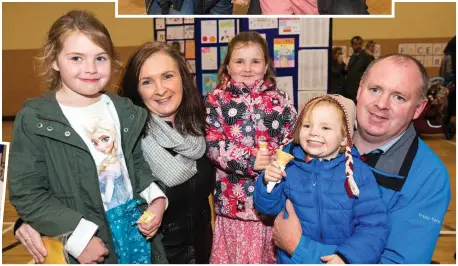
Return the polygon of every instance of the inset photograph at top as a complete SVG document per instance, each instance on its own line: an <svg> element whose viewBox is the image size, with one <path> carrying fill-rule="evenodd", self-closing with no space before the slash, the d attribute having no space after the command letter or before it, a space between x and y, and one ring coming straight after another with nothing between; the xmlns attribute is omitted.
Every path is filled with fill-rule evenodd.
<svg viewBox="0 0 458 266"><path fill-rule="evenodd" d="M393 11L392 4L392 0L118 0L117 15L233 15L335 15L391 15Z"/></svg>

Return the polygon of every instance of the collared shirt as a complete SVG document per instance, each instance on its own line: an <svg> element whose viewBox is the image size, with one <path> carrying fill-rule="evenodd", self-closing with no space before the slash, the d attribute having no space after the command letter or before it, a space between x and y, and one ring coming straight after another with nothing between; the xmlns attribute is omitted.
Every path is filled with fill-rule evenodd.
<svg viewBox="0 0 458 266"><path fill-rule="evenodd" d="M399 141L400 138L404 135L406 131L405 131L397 137L391 140L385 144L381 146L376 149L370 151L364 154L366 154L366 155L371 153L373 152L377 152L382 151L383 154L385 154L395 143Z"/></svg>

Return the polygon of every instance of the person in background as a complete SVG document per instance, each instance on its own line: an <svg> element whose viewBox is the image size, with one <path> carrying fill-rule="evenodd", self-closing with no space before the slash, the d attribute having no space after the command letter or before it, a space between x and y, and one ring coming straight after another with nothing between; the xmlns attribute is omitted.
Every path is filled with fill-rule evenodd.
<svg viewBox="0 0 458 266"><path fill-rule="evenodd" d="M375 48L376 42L372 40L371 40L367 41L367 42L365 46L365 50L367 54L373 57L372 61L373 60L375 60L375 55L374 57L375 52Z"/></svg>
<svg viewBox="0 0 458 266"><path fill-rule="evenodd" d="M363 39L359 36L354 36L350 41L353 52L350 58L348 65L347 77L344 89L344 96L353 100L356 104L356 97L361 78L369 65L374 59L373 55L369 55L362 47L363 43Z"/></svg>
<svg viewBox="0 0 458 266"><path fill-rule="evenodd" d="M330 69L330 76L331 74L330 83L330 89L329 93L343 95L344 93L344 88L346 77L347 72L346 65L343 60L343 51L342 47L334 47L332 50L332 59Z"/></svg>
<svg viewBox="0 0 458 266"><path fill-rule="evenodd" d="M449 89L448 104L446 112L444 118L444 123L445 135L447 139L452 139L456 132L456 36L454 36L447 44L443 51L444 55L441 63L440 72L440 76L444 78L444 85Z"/></svg>

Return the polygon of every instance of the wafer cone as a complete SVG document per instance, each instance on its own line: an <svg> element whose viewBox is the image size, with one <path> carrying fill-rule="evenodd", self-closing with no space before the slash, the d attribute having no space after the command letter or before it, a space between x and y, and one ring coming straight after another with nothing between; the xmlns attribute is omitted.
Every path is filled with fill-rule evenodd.
<svg viewBox="0 0 458 266"><path fill-rule="evenodd" d="M65 257L64 243L60 240L57 238L43 236L42 239L44 245L47 251L47 255L45 258L44 264L68 264L68 263Z"/></svg>
<svg viewBox="0 0 458 266"><path fill-rule="evenodd" d="M290 161L295 157L290 154L285 152L280 149L277 149L276 151L276 155L277 159L276 160L280 167L283 172L285 168L289 161ZM276 182L269 181L267 185L267 193L271 193L271 192L277 183L281 182L280 181Z"/></svg>
<svg viewBox="0 0 458 266"><path fill-rule="evenodd" d="M266 141L265 137L261 136L258 140L258 146L260 150L268 150L268 143Z"/></svg>

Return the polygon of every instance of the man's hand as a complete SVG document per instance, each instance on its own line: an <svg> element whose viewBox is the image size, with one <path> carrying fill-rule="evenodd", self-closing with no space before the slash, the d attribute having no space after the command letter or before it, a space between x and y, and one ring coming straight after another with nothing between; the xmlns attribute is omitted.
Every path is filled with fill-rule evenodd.
<svg viewBox="0 0 458 266"><path fill-rule="evenodd" d="M95 236L93 236L86 247L77 259L81 264L89 264L102 263L107 255L109 254L109 250L106 248L101 239Z"/></svg>
<svg viewBox="0 0 458 266"><path fill-rule="evenodd" d="M271 162L271 155L269 151L267 150L258 150L253 168L256 171L260 171L265 170L265 169Z"/></svg>
<svg viewBox="0 0 458 266"><path fill-rule="evenodd" d="M289 198L286 202L286 209L288 213L288 218L284 219L284 211L280 212L276 218L274 223L273 234L273 238L276 246L280 248L286 252L290 255L292 255L300 241L302 234L302 230L300 222L292 204Z"/></svg>
<svg viewBox="0 0 458 266"><path fill-rule="evenodd" d="M146 236L146 239L151 239L157 232L161 224L166 205L166 201L165 198L161 197L157 198L150 203L147 209L156 216L153 220L146 224L142 223L139 219L137 222L138 227L140 232L145 236Z"/></svg>
<svg viewBox="0 0 458 266"><path fill-rule="evenodd" d="M37 263L43 263L47 255L47 251L42 241L39 233L28 224L24 222L15 232L15 236L21 243L21 244L25 246L27 250L32 256L36 264Z"/></svg>
<svg viewBox="0 0 458 266"><path fill-rule="evenodd" d="M345 263L338 255L334 254L332 255L323 256L320 258L324 263L329 264L345 264Z"/></svg>

